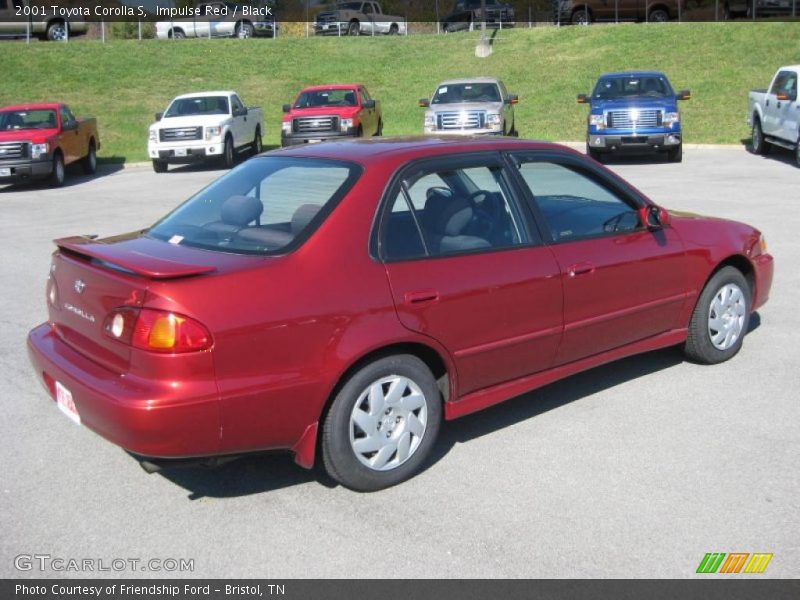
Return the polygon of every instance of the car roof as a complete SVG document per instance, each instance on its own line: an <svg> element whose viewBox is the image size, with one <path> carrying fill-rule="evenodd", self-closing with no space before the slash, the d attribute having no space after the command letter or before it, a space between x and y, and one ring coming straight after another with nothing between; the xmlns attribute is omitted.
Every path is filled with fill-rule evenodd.
<svg viewBox="0 0 800 600"><path fill-rule="evenodd" d="M228 96L236 94L236 92L229 90L225 91L208 91L192 93L183 94L175 97L176 100L181 99L199 97L224 96Z"/></svg>
<svg viewBox="0 0 800 600"><path fill-rule="evenodd" d="M337 84L323 85L309 86L302 88L301 92L311 91L330 90L347 90L356 88L364 86L362 84L355 83L351 84Z"/></svg>
<svg viewBox="0 0 800 600"><path fill-rule="evenodd" d="M446 85L454 85L476 83L490 83L499 84L500 80L494 77L481 76L477 77L465 78L452 79L441 82L436 88Z"/></svg>
<svg viewBox="0 0 800 600"><path fill-rule="evenodd" d="M620 72L611 72L600 75L600 78L630 77L649 77L647 76L665 77L666 79L666 75L662 72L654 71L624 71Z"/></svg>
<svg viewBox="0 0 800 600"><path fill-rule="evenodd" d="M0 111L11 110L34 110L47 109L58 110L62 106L64 106L63 103L28 103L24 104L20 104L12 105L0 108Z"/></svg>
<svg viewBox="0 0 800 600"><path fill-rule="evenodd" d="M374 163L391 162L393 167L410 160L452 154L487 151L542 150L560 151L579 155L581 154L565 146L548 142L504 137L502 138L479 136L470 137L436 136L406 136L402 137L379 137L331 141L319 144L308 144L276 150L265 154L271 156L320 158L349 161L368 166Z"/></svg>

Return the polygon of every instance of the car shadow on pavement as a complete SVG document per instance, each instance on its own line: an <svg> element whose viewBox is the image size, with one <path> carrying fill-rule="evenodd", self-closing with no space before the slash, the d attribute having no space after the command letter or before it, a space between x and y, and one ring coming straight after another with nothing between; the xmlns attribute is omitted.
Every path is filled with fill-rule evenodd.
<svg viewBox="0 0 800 600"><path fill-rule="evenodd" d="M666 154L653 152L644 154L623 154L611 153L603 155L602 164L609 165L648 165L665 163L669 163Z"/></svg>
<svg viewBox="0 0 800 600"><path fill-rule="evenodd" d="M114 174L124 169L124 159L117 157L99 158L96 172L90 175L83 172L82 167L78 164L71 164L66 168L65 175L65 180L61 188L52 188L47 179L40 179L6 185L0 185L0 194L5 193L21 192L33 190L62 189L79 185Z"/></svg>
<svg viewBox="0 0 800 600"><path fill-rule="evenodd" d="M779 146L770 145L768 154L761 155L757 155L752 152L752 139L750 138L740 139L741 144L750 155L759 158L783 163L787 165L795 167L799 166L795 157L795 153L792 151Z"/></svg>
<svg viewBox="0 0 800 600"><path fill-rule="evenodd" d="M623 359L580 373L504 402L477 413L444 423L431 455L422 471L427 470L443 459L456 444L467 442L553 410L596 393L680 364L685 360L680 347L672 347ZM217 498L230 498L263 493L312 482L331 488L339 485L326 475L319 464L312 470L306 470L295 464L289 453L263 453L248 455L215 468L201 467L166 468L157 473L189 492L188 499L195 500L206 497ZM748 329L749 334L761 325L759 313L752 313Z"/></svg>

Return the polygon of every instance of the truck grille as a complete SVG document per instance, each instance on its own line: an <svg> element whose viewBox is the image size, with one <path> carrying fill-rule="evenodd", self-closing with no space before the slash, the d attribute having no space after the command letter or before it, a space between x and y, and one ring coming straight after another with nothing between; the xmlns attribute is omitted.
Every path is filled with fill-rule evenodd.
<svg viewBox="0 0 800 600"><path fill-rule="evenodd" d="M304 117L293 119L293 131L297 133L305 133L328 132L337 130L339 126L338 117L334 116L325 116L321 117Z"/></svg>
<svg viewBox="0 0 800 600"><path fill-rule="evenodd" d="M200 140L202 139L203 127L183 127L181 128L167 128L159 130L159 138L161 142Z"/></svg>
<svg viewBox="0 0 800 600"><path fill-rule="evenodd" d="M12 142L10 143L0 143L0 160L7 159L19 159L28 157L29 153L29 143L25 142Z"/></svg>
<svg viewBox="0 0 800 600"><path fill-rule="evenodd" d="M316 22L319 24L332 23L336 22L336 15L332 14L321 14L316 17Z"/></svg>
<svg viewBox="0 0 800 600"><path fill-rule="evenodd" d="M659 110L619 110L607 112L606 123L609 128L616 128L629 129L659 127L662 125L662 112Z"/></svg>
<svg viewBox="0 0 800 600"><path fill-rule="evenodd" d="M442 130L452 130L481 129L485 127L486 121L486 115L485 111L470 111L466 112L453 112L439 113L437 116L437 129Z"/></svg>

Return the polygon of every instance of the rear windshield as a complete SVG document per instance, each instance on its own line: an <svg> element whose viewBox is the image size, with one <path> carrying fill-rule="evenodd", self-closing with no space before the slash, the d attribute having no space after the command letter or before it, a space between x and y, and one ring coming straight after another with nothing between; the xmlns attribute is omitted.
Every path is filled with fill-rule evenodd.
<svg viewBox="0 0 800 600"><path fill-rule="evenodd" d="M149 236L171 243L233 253L258 254L277 254L290 250L309 236L357 180L361 170L357 165L333 160L286 157L265 157L251 159L218 180L187 201L149 230Z"/></svg>
<svg viewBox="0 0 800 600"><path fill-rule="evenodd" d="M672 87L664 76L626 76L624 77L615 77L601 78L597 83L593 94L596 98L603 99L620 98L638 96L663 97L673 95Z"/></svg>
<svg viewBox="0 0 800 600"><path fill-rule="evenodd" d="M209 96L207 97L184 98L175 100L169 107L164 116L167 118L174 117L198 115L220 114L225 115L229 114L228 98L224 96Z"/></svg>
<svg viewBox="0 0 800 600"><path fill-rule="evenodd" d="M432 100L432 104L448 104L474 102L501 102L502 98L497 85L493 83L466 83L468 84L443 85L438 88Z"/></svg>
<svg viewBox="0 0 800 600"><path fill-rule="evenodd" d="M57 125L55 110L13 110L0 112L0 131L8 131L30 129L38 129L55 128Z"/></svg>
<svg viewBox="0 0 800 600"><path fill-rule="evenodd" d="M357 106L357 98L355 90L345 89L334 89L332 90L322 90L303 92L300 94L295 104L295 108L301 109L306 108L333 106Z"/></svg>

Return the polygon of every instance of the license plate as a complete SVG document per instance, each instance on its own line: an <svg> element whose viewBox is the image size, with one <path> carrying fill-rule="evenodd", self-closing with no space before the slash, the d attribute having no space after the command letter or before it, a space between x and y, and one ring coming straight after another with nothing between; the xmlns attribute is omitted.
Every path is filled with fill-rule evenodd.
<svg viewBox="0 0 800 600"><path fill-rule="evenodd" d="M9 177L11 174L11 169L9 168L0 168L0 177Z"/></svg>
<svg viewBox="0 0 800 600"><path fill-rule="evenodd" d="M175 156L182 157L183 157L187 156L187 149L183 148L179 148L175 149Z"/></svg>
<svg viewBox="0 0 800 600"><path fill-rule="evenodd" d="M57 405L62 412L75 423L80 425L81 420L75 404L73 400L72 393L64 386L60 382L55 382Z"/></svg>

